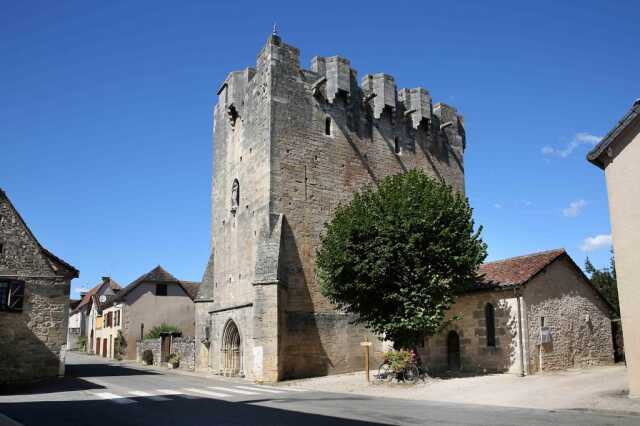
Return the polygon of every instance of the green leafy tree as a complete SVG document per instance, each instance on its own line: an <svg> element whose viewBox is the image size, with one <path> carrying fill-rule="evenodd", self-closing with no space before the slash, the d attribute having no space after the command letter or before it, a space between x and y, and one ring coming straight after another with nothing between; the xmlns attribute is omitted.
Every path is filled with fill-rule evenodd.
<svg viewBox="0 0 640 426"><path fill-rule="evenodd" d="M355 314L355 321L394 342L397 347L413 347L422 336L437 332L456 295L474 282L478 267L486 257L486 245L480 237L481 229L475 230L471 209L466 198L449 187L425 175L422 171L414 170L403 174L383 178L377 188L367 188L355 194L349 204L338 206L333 220L326 226L317 255L317 274L322 294L343 311Z"/></svg>
<svg viewBox="0 0 640 426"><path fill-rule="evenodd" d="M596 288L602 295L614 308L618 316L620 315L616 273L615 264L615 259L612 251L611 255L609 267L597 270L588 257L585 262L585 270L590 276L590 280Z"/></svg>
<svg viewBox="0 0 640 426"><path fill-rule="evenodd" d="M181 330L177 326L163 323L161 325L153 327L145 336L145 339L153 339L160 338L162 333L181 333Z"/></svg>

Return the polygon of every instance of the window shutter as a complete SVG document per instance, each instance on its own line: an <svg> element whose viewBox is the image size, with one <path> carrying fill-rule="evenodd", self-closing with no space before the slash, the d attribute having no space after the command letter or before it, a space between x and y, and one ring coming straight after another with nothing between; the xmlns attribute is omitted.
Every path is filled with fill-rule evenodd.
<svg viewBox="0 0 640 426"><path fill-rule="evenodd" d="M8 309L12 311L21 312L23 309L23 304L25 284L21 281L12 281L10 284L9 294L8 301Z"/></svg>

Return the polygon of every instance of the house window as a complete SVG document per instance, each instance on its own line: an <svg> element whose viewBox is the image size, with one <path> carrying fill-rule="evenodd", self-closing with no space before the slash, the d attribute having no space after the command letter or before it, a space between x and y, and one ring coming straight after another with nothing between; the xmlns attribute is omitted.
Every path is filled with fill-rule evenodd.
<svg viewBox="0 0 640 426"><path fill-rule="evenodd" d="M331 134L331 125L332 125L330 116L325 119L325 135L330 136Z"/></svg>
<svg viewBox="0 0 640 426"><path fill-rule="evenodd" d="M495 308L491 303L487 303L485 307L486 334L487 340L487 347L496 347L495 326Z"/></svg>
<svg viewBox="0 0 640 426"><path fill-rule="evenodd" d="M17 312L22 312L23 308L24 290L24 282L12 280L13 281L0 281L0 311Z"/></svg>
<svg viewBox="0 0 640 426"><path fill-rule="evenodd" d="M167 284L156 284L156 296L167 296Z"/></svg>

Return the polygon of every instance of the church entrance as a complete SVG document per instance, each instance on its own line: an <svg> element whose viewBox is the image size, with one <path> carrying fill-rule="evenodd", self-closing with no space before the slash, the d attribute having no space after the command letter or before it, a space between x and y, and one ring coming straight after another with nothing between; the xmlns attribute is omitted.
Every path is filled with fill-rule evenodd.
<svg viewBox="0 0 640 426"><path fill-rule="evenodd" d="M223 373L226 376L239 376L242 369L242 364L241 341L239 331L234 321L230 320L227 323L223 332L222 347L221 349Z"/></svg>
<svg viewBox="0 0 640 426"><path fill-rule="evenodd" d="M460 370L460 342L458 333L453 330L449 332L447 339L448 366L448 369L455 371Z"/></svg>

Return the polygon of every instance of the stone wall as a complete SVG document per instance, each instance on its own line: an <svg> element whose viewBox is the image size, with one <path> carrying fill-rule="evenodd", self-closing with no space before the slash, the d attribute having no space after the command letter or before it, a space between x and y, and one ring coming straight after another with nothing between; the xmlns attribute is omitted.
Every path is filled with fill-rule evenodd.
<svg viewBox="0 0 640 426"><path fill-rule="evenodd" d="M446 326L438 335L425 339L424 347L418 349L424 363L428 366L429 370L435 372L449 370L448 349L448 338L450 332L455 332L459 336L460 348L460 371L479 373L501 373L505 372L520 373L520 368L518 339L517 308L517 301L514 297L513 292L497 291L484 291L461 296L447 314L445 321ZM485 317L485 308L488 303L492 304L495 309L495 346L487 346L487 329ZM461 318L454 320L456 316Z"/></svg>
<svg viewBox="0 0 640 426"><path fill-rule="evenodd" d="M28 382L54 377L64 373L64 354L67 335L70 283L71 278L58 275L36 240L14 210L3 192L0 189L0 243L4 246L0 256L0 280L11 279L23 281L25 286L22 312L0 312L0 385L9 383Z"/></svg>
<svg viewBox="0 0 640 426"><path fill-rule="evenodd" d="M196 349L195 345L195 341L193 337L173 337L171 340L170 353L180 355L179 369L194 370L196 360L195 353ZM144 352L148 350L153 354L153 365L166 367L166 363L161 363L161 348L162 339L147 339L136 342L136 361L144 364L143 357Z"/></svg>
<svg viewBox="0 0 640 426"><path fill-rule="evenodd" d="M613 362L613 347L610 314L610 309L568 258L561 258L550 266L527 285L523 293L527 311L530 372L545 371L596 365L606 365ZM544 318L544 326L550 330L552 340L548 343L540 344L541 318Z"/></svg>

